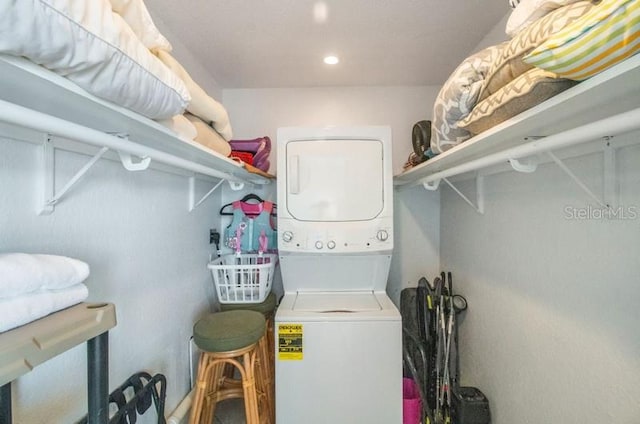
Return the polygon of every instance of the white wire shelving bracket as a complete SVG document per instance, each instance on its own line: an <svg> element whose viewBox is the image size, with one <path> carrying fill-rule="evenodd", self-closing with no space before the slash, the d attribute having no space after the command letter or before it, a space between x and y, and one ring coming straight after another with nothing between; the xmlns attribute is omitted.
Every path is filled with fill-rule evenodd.
<svg viewBox="0 0 640 424"><path fill-rule="evenodd" d="M188 206L189 212L191 212L202 203L220 187L223 183L227 182L232 190L237 191L244 189L244 183L238 183L222 179L213 186L206 194L202 196L200 200L196 202L195 187L195 177L192 176L188 178L189 184L189 193Z"/></svg>
<svg viewBox="0 0 640 424"><path fill-rule="evenodd" d="M428 183L423 183L424 188L430 191L436 191L439 187L440 181L443 181L470 206L480 215L484 214L484 175L477 175L475 179L476 181L476 201L475 203L459 189L445 177L440 180Z"/></svg>
<svg viewBox="0 0 640 424"><path fill-rule="evenodd" d="M190 172L194 176L190 177L189 200L189 211L200 204L219 187L219 183L199 201L195 202L195 185L191 180L197 174L228 182L232 190L241 190L247 182L254 183L252 179L226 172L144 145L130 141L127 134L104 132L2 100L0 100L0 121L40 132L45 135L42 150L42 203L39 207L38 214L51 214L55 206L71 188L81 180L98 160L109 150L116 152L124 168L129 171L142 171L148 169L152 161ZM71 140L100 148L91 158L69 181L63 188L55 193L55 146L54 137ZM246 171L239 167L238 171L239 175ZM269 180L260 178L259 184L264 182Z"/></svg>
<svg viewBox="0 0 640 424"><path fill-rule="evenodd" d="M71 188L82 180L82 179L97 162L110 149L107 147L103 147L98 150L84 166L80 168L60 190L56 193L55 186L55 176L56 172L55 159L55 148L54 136L50 134L46 134L45 139L41 147L41 174L42 202L37 211L37 215L51 214L54 210L55 205L60 201ZM145 157L134 163L132 155L118 151L119 158L124 168L128 171L134 172L148 169L151 161L150 157Z"/></svg>
<svg viewBox="0 0 640 424"><path fill-rule="evenodd" d="M561 159L556 156L552 151L547 152L547 154L565 174L571 178L584 193L599 205L605 208L609 206L599 197L577 176Z"/></svg>
<svg viewBox="0 0 640 424"><path fill-rule="evenodd" d="M108 147L102 147L74 176L69 180L65 186L56 193L55 190L55 148L51 134L46 134L45 139L42 145L41 166L41 170L42 204L37 211L38 215L49 214L54 211L54 207L71 188L82 179L94 164L108 151Z"/></svg>
<svg viewBox="0 0 640 424"><path fill-rule="evenodd" d="M418 181L424 188L432 191L438 189L441 180L451 187L466 202L480 213L484 213L484 193L482 176L477 175L476 188L477 203L475 204L450 182L448 178L459 175L488 168L497 165L508 162L515 171L527 173L534 172L538 167L534 157L543 154L548 156L555 163L596 203L604 208L610 208L617 204L618 190L616 159L616 148L611 144L611 139L616 135L632 132L640 129L640 107L625 112L545 137L527 137L529 142L495 153L474 159L469 161L434 173ZM598 196L576 175L567 166L554 152L561 149L588 142L594 141L600 139L604 139L603 156L603 197Z"/></svg>
<svg viewBox="0 0 640 424"><path fill-rule="evenodd" d="M589 188L587 184L570 169L563 160L558 157L553 151L548 151L544 152L570 179L574 181L579 188L598 205L604 208L613 208L617 203L617 197L618 185L616 159L616 148L611 143L612 135L603 137L604 143L602 147L603 159L603 197L599 197L594 191ZM509 159L510 164L515 171L525 173L531 173L536 171L538 165L533 158L529 158L525 161L517 159ZM528 137L538 139L544 137Z"/></svg>
<svg viewBox="0 0 640 424"><path fill-rule="evenodd" d="M605 143L603 147L603 170L604 202L609 208L616 207L619 202L619 184L617 163L616 148L612 145L611 140L612 137L605 137Z"/></svg>

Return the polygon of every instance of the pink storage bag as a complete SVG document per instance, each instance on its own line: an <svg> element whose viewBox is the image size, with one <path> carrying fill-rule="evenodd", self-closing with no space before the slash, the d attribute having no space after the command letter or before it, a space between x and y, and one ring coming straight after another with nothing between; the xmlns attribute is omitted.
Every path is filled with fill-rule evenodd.
<svg viewBox="0 0 640 424"><path fill-rule="evenodd" d="M407 378L403 378L403 424L420 424L422 417L422 405L417 386L413 379Z"/></svg>

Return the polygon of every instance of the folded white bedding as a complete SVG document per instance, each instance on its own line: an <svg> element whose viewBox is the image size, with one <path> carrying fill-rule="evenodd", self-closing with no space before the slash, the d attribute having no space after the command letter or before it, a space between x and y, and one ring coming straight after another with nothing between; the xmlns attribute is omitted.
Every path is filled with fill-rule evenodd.
<svg viewBox="0 0 640 424"><path fill-rule="evenodd" d="M10 298L6 298L0 299L0 333L28 323L52 313L76 304L81 302L88 297L88 289L84 284L80 283L60 290L42 290Z"/></svg>
<svg viewBox="0 0 640 424"><path fill-rule="evenodd" d="M66 288L82 282L88 277L90 270L88 264L80 260L63 256L42 254L10 253L0 254L0 300L30 293L40 290L57 290Z"/></svg>
<svg viewBox="0 0 640 424"><path fill-rule="evenodd" d="M143 0L110 0L113 11L121 16L131 28L141 42L149 49L156 49L160 50L171 51L172 47L170 43L160 32L155 25Z"/></svg>
<svg viewBox="0 0 640 424"><path fill-rule="evenodd" d="M197 137L198 133L196 128L192 122L187 119L184 115L177 115L173 117L168 119L158 120L157 122L172 131L181 138L192 141Z"/></svg>
<svg viewBox="0 0 640 424"><path fill-rule="evenodd" d="M189 113L185 113L184 116L195 128L197 132L196 136L193 140L200 144L221 154L227 158L230 154L232 149L228 141L223 138L217 131L201 119L198 117Z"/></svg>
<svg viewBox="0 0 640 424"><path fill-rule="evenodd" d="M163 119L182 113L191 99L183 82L149 51L121 16L113 12L108 0L77 1L69 0L21 0L17 1L0 1L0 52L25 57L38 64L69 79L90 93L153 119Z"/></svg>
<svg viewBox="0 0 640 424"><path fill-rule="evenodd" d="M153 50L157 57L177 75L179 76L186 86L191 98L190 102L186 109L190 113L200 118L214 128L226 141L230 141L233 136L228 114L223 105L208 95L191 77L178 61L165 51L157 50Z"/></svg>

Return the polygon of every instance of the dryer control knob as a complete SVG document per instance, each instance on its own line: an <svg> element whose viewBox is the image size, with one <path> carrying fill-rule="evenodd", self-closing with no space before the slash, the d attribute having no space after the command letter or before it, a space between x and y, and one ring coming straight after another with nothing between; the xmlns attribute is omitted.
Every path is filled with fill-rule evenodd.
<svg viewBox="0 0 640 424"><path fill-rule="evenodd" d="M322 241L316 241L315 246L317 249L321 249L323 248L323 244Z"/></svg>
<svg viewBox="0 0 640 424"><path fill-rule="evenodd" d="M327 243L327 247L330 249L334 249L336 246L336 245L335 241L328 241Z"/></svg>
<svg viewBox="0 0 640 424"><path fill-rule="evenodd" d="M285 231L282 235L283 241L288 242L292 241L293 239L293 233L290 231Z"/></svg>
<svg viewBox="0 0 640 424"><path fill-rule="evenodd" d="M382 241L386 241L388 238L389 237L387 231L385 230L379 230L376 236L378 240Z"/></svg>

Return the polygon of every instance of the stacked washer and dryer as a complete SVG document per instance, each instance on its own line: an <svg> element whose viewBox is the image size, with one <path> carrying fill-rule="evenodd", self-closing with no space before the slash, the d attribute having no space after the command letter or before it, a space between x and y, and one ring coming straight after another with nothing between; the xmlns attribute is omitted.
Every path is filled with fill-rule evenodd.
<svg viewBox="0 0 640 424"><path fill-rule="evenodd" d="M275 316L276 346L276 423L281 424L398 424L402 422L402 342L400 313L385 292L393 246L393 199L391 151L391 131L389 127L307 128L290 127L278 129L278 247L284 294Z"/></svg>

